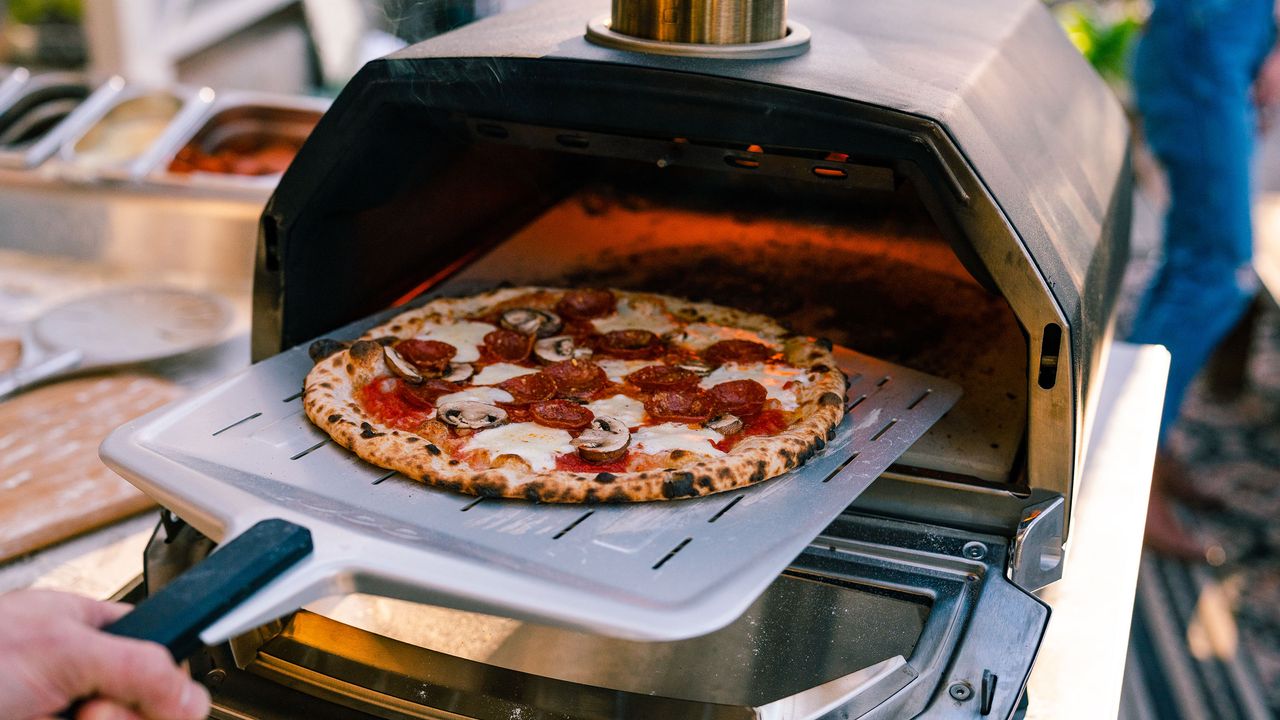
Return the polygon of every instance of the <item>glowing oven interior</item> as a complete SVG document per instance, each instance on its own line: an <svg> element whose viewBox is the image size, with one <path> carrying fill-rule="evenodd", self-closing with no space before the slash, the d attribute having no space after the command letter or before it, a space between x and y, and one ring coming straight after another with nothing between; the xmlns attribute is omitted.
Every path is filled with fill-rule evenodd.
<svg viewBox="0 0 1280 720"><path fill-rule="evenodd" d="M955 408L894 469L909 475L1017 488L1025 485L1024 461L1027 420L1027 337L1007 302L974 277L984 270L968 261L964 240L945 236L928 211L919 183L898 169L867 164L835 152L668 138L653 140L581 134L510 124L454 122L399 154L361 158L351 170L371 177L368 197L342 202L330 211L320 232L345 234L370 251L344 258L380 299L364 313L407 300L427 288L463 293L504 283L615 287L663 292L768 313L804 333L958 382L966 393ZM420 259L393 259L411 245ZM352 312L336 306L312 311Z"/></svg>

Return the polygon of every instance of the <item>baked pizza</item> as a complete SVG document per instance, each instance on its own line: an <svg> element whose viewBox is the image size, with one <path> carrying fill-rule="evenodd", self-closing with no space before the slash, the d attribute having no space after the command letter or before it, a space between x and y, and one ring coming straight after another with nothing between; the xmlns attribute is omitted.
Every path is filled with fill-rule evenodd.
<svg viewBox="0 0 1280 720"><path fill-rule="evenodd" d="M763 481L797 467L824 446L844 414L845 378L835 363L829 342L793 335L767 316L655 294L602 289L504 288L469 297L436 299L396 316L349 344L321 339L310 348L316 364L305 380L304 405L308 417L340 444L367 461L435 486L476 495L571 503L652 501L700 496Z"/></svg>

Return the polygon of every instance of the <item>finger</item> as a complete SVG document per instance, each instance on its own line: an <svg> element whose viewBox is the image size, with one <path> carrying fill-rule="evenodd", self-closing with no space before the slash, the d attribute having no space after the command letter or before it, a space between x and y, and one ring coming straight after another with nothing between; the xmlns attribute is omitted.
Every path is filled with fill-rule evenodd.
<svg viewBox="0 0 1280 720"><path fill-rule="evenodd" d="M84 704L76 715L74 720L146 720L144 717L113 701L104 699L97 699Z"/></svg>
<svg viewBox="0 0 1280 720"><path fill-rule="evenodd" d="M19 616L38 613L40 617L55 617L69 619L95 627L99 627L117 619L129 611L130 606L119 603L99 601L78 594L47 590L27 590L12 594L11 599L20 599L23 607L14 611Z"/></svg>
<svg viewBox="0 0 1280 720"><path fill-rule="evenodd" d="M134 606L129 604L110 601L98 601L90 610L89 624L95 627L101 627L114 622L133 610Z"/></svg>
<svg viewBox="0 0 1280 720"><path fill-rule="evenodd" d="M100 696L134 708L145 717L179 720L201 720L208 714L209 694L173 662L167 650L158 644L95 632L88 634L71 661L74 687L68 689L70 697L87 697Z"/></svg>

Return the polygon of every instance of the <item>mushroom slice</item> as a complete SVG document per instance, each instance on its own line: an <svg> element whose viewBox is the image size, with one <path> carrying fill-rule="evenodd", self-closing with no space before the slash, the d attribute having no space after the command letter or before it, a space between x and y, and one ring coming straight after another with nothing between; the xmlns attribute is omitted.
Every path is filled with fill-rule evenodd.
<svg viewBox="0 0 1280 720"><path fill-rule="evenodd" d="M461 382L471 377L474 373L474 368L472 364L468 363L450 363L442 376L442 379L449 382Z"/></svg>
<svg viewBox="0 0 1280 720"><path fill-rule="evenodd" d="M597 416L592 420L591 425L570 442L577 450L579 457L588 462L601 463L613 461L623 456L630 442L631 436L629 429L620 420L605 416Z"/></svg>
<svg viewBox="0 0 1280 720"><path fill-rule="evenodd" d="M460 401L441 405L437 409L437 417L442 421L456 428L478 430L497 426L505 423L508 417L507 412L499 407L485 403L473 401Z"/></svg>
<svg viewBox="0 0 1280 720"><path fill-rule="evenodd" d="M560 330L562 326L562 321L556 314L547 311L530 308L515 308L503 312L500 318L500 324L504 327L528 335L532 335L541 338L551 336Z"/></svg>
<svg viewBox="0 0 1280 720"><path fill-rule="evenodd" d="M413 364L408 361L396 350L390 344L382 347L384 356L388 365L394 373L408 382L414 384L422 383L424 379Z"/></svg>
<svg viewBox="0 0 1280 720"><path fill-rule="evenodd" d="M743 421L733 414L725 413L709 419L704 426L721 434L726 436L735 434L739 432L743 429Z"/></svg>
<svg viewBox="0 0 1280 720"><path fill-rule="evenodd" d="M548 363L554 363L572 359L590 357L593 351L589 348L578 346L572 336L562 335L563 336L548 337L537 341L534 346L534 354L540 359Z"/></svg>

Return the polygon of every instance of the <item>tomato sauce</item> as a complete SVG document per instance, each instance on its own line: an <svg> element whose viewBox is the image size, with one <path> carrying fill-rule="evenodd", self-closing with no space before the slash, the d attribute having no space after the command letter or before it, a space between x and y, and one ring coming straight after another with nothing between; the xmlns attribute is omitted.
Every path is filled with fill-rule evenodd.
<svg viewBox="0 0 1280 720"><path fill-rule="evenodd" d="M557 456L555 469L563 471L590 473L606 472L615 473L628 472L627 464L631 455L629 451L618 459L604 463L593 463L582 459L575 453L568 453Z"/></svg>
<svg viewBox="0 0 1280 720"><path fill-rule="evenodd" d="M359 390L358 398L362 407L381 423L405 430L412 430L425 421L433 410L432 406L418 407L410 404L400 397L396 390L401 381L395 378L383 377L372 381Z"/></svg>
<svg viewBox="0 0 1280 720"><path fill-rule="evenodd" d="M744 424L743 428L740 432L726 437L713 445L720 450L726 453L742 440L750 436L773 435L780 433L788 427L788 413L781 410L764 410L756 415L743 420Z"/></svg>

